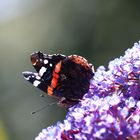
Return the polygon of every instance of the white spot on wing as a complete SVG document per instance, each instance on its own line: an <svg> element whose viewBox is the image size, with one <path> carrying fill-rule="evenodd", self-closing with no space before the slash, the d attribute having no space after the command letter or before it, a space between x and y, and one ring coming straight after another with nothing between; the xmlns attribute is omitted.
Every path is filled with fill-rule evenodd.
<svg viewBox="0 0 140 140"><path fill-rule="evenodd" d="M27 76L29 77L23 77L27 80L29 80L31 76Z"/></svg>
<svg viewBox="0 0 140 140"><path fill-rule="evenodd" d="M48 64L48 60L46 58L44 61L44 64Z"/></svg>
<svg viewBox="0 0 140 140"><path fill-rule="evenodd" d="M52 67L52 63L50 63L50 67Z"/></svg>
<svg viewBox="0 0 140 140"><path fill-rule="evenodd" d="M36 79L33 83L33 84L36 88L41 82L37 80Z"/></svg>
<svg viewBox="0 0 140 140"><path fill-rule="evenodd" d="M44 72L45 73L47 69L48 68L42 67L39 72L39 75L42 76L43 76Z"/></svg>
<svg viewBox="0 0 140 140"><path fill-rule="evenodd" d="M38 79L41 79L41 77L37 75L36 78L36 79L40 80Z"/></svg>

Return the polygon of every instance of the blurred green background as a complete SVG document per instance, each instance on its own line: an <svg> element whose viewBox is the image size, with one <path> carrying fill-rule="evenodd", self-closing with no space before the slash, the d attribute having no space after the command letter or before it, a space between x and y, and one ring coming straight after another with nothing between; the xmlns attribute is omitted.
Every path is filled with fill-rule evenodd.
<svg viewBox="0 0 140 140"><path fill-rule="evenodd" d="M124 51L132 46L134 42L138 41L140 38L140 1L124 0L23 0L0 0L0 140L33 140L43 128L57 123L65 118L66 111L56 105L50 107L34 115L29 113L45 105L54 101L51 97L41 98L39 96L42 92L23 79L22 72L27 70L34 71L30 61L30 54L35 51L41 51L45 53L60 53L68 55L73 54L77 54L83 56L89 60L89 62L93 63L96 69L98 66L103 65L107 66L109 61L124 54Z"/></svg>

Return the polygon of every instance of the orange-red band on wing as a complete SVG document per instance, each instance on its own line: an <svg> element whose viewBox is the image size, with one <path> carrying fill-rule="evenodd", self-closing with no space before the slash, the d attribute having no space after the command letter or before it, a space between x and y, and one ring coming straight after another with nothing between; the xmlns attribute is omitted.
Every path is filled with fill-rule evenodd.
<svg viewBox="0 0 140 140"><path fill-rule="evenodd" d="M47 93L48 91L48 95L52 96L53 94L53 88L50 86L48 86Z"/></svg>
<svg viewBox="0 0 140 140"><path fill-rule="evenodd" d="M48 91L48 95L52 96L53 94L53 89L56 88L58 82L59 74L58 73L60 72L61 68L61 61L58 63L57 64L54 69L52 77L51 84L52 85L48 86L47 93Z"/></svg>
<svg viewBox="0 0 140 140"><path fill-rule="evenodd" d="M54 71L57 73L59 73L61 69L61 61L58 63L57 64L55 67Z"/></svg>

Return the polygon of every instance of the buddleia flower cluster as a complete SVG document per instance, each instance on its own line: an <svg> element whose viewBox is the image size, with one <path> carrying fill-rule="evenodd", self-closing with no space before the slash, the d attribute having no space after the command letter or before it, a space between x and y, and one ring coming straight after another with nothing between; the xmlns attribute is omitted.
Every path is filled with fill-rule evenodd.
<svg viewBox="0 0 140 140"><path fill-rule="evenodd" d="M43 129L35 139L36 140L124 140L137 139L140 135L140 43L135 43L132 48L125 51L125 55L110 62L107 71L104 66L100 66L96 71L94 76L90 82L89 92L84 95L82 101L70 108L68 112L64 121L62 122L58 122L56 125Z"/></svg>

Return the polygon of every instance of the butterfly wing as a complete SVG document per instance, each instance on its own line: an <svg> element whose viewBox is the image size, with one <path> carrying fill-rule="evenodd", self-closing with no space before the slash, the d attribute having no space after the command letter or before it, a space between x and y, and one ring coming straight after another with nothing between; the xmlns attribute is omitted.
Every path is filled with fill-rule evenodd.
<svg viewBox="0 0 140 140"><path fill-rule="evenodd" d="M58 54L48 55L41 52L36 52L31 54L31 62L37 73L29 72L27 71L23 72L23 75L26 80L33 84L33 86L37 87L45 92L47 92L47 88L51 83L51 82L53 75L52 76L53 72L53 71L57 63L58 63L62 60L66 58L66 56L64 55Z"/></svg>
<svg viewBox="0 0 140 140"><path fill-rule="evenodd" d="M39 52L32 53L31 56L31 60L32 64L37 72L42 77L46 74L51 73L54 69L57 63L62 60L66 58L66 56L64 55L58 54L48 55L43 53L39 51Z"/></svg>
<svg viewBox="0 0 140 140"><path fill-rule="evenodd" d="M31 83L32 85L33 83L33 86L37 87L45 92L47 92L47 87L46 89L47 82L38 75L38 73L35 73L26 71L22 73L25 79Z"/></svg>

